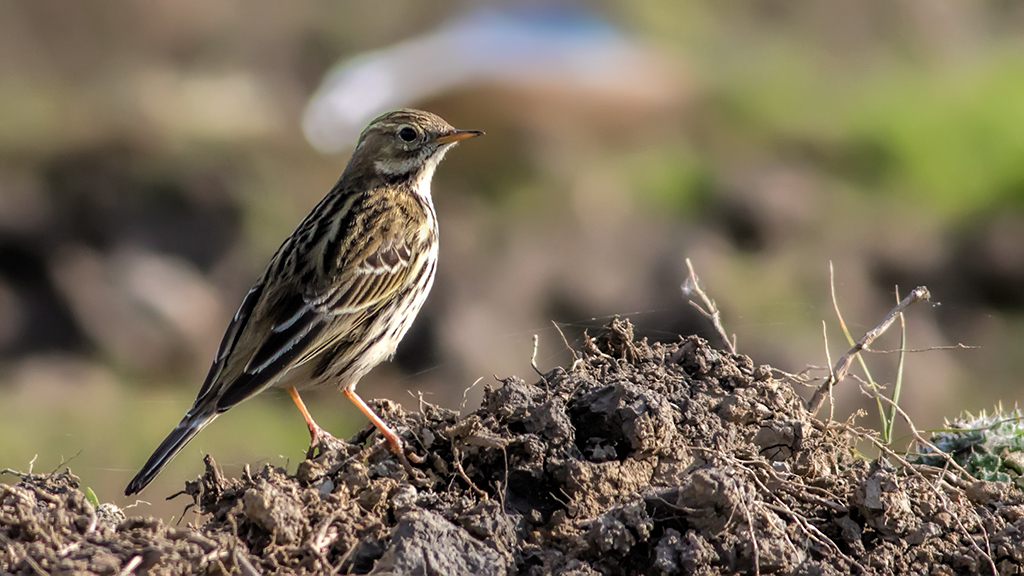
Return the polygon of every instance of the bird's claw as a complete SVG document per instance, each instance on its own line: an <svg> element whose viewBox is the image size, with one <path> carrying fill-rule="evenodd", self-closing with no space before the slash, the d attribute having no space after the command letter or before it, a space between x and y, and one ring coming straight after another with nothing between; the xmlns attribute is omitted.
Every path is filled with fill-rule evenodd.
<svg viewBox="0 0 1024 576"><path fill-rule="evenodd" d="M312 435L311 442L306 454L307 459L314 458L318 453L322 455L329 452L347 452L348 448L348 443L333 436L319 427Z"/></svg>
<svg viewBox="0 0 1024 576"><path fill-rule="evenodd" d="M417 479L423 474L415 469L409 461L419 464L424 463L425 459L412 451L406 452L400 439L396 435L392 438L387 438L385 441L391 452L395 454L410 478Z"/></svg>

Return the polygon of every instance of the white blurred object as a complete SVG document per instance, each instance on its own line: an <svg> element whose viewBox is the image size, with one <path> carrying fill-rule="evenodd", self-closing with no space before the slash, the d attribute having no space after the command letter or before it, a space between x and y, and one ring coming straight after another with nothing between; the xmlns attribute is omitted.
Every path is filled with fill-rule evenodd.
<svg viewBox="0 0 1024 576"><path fill-rule="evenodd" d="M319 152L334 153L348 148L368 121L385 111L406 106L465 86L478 85L520 88L540 88L607 100L646 98L661 99L666 92L671 92L672 74L662 58L591 13L569 6L532 5L481 9L446 24L432 32L377 51L362 54L336 65L314 94L304 113L303 128L307 139Z"/></svg>

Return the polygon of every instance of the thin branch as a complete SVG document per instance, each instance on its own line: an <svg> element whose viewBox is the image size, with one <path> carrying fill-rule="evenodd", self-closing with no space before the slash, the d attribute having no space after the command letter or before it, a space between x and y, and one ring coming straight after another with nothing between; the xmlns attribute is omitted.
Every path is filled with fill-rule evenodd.
<svg viewBox="0 0 1024 576"><path fill-rule="evenodd" d="M891 354L914 353L951 350L972 350L981 349L981 346L968 345L960 343L953 345L934 346L925 348L916 348L880 349L872 349L871 352L875 354Z"/></svg>
<svg viewBox="0 0 1024 576"><path fill-rule="evenodd" d="M731 354L736 354L736 338L735 333L730 340L721 322L721 314L716 304L706 293L702 288L691 261L688 257L685 261L690 274L682 287L684 294L689 298L691 292L699 296L704 305L704 307L690 299L689 303L703 315L710 320L718 335L723 341Z"/></svg>
<svg viewBox="0 0 1024 576"><path fill-rule="evenodd" d="M862 351L869 350L872 342L884 333L909 306L919 301L929 299L931 294L925 286L919 286L913 290L894 308L890 311L878 326L863 335L836 363L829 378L814 394L808 404L808 411L813 414L819 410L831 388L844 379L853 361Z"/></svg>
<svg viewBox="0 0 1024 576"><path fill-rule="evenodd" d="M465 409L468 402L468 395L471 390L477 386L483 379L482 375L476 379L470 386L465 389L463 393L463 397L458 410L459 415L461 416L464 409Z"/></svg>
<svg viewBox="0 0 1024 576"><path fill-rule="evenodd" d="M564 333L558 323L552 320L552 324L561 337L565 346L573 356L573 363L570 371L576 368L577 364L582 361L582 358L578 355L576 351L569 343Z"/></svg>

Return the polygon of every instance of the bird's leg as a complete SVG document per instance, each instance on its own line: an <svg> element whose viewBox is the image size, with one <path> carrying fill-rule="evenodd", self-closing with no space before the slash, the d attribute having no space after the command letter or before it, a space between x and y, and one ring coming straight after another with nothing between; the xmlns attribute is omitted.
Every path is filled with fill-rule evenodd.
<svg viewBox="0 0 1024 576"><path fill-rule="evenodd" d="M374 425L380 432L387 442L392 452L399 454L403 454L403 443L399 437L356 393L352 387L345 387L343 392L350 401L354 403L357 407Z"/></svg>
<svg viewBox="0 0 1024 576"><path fill-rule="evenodd" d="M305 406L296 388L289 386L287 390L296 406L297 406L304 418L311 435L311 439L316 437L317 433L322 432L322 430L315 422Z"/></svg>
<svg viewBox="0 0 1024 576"><path fill-rule="evenodd" d="M344 443L331 435L316 424L306 408L297 391L294 387L288 386L287 391L305 419L311 438L310 446L307 452L307 458L312 457L317 447L323 449L340 450L344 448Z"/></svg>
<svg viewBox="0 0 1024 576"><path fill-rule="evenodd" d="M401 439L356 393L353 386L349 386L342 389L345 396L358 407L361 412L369 419L380 432L384 438L392 452L396 454L403 466L410 475L415 477L414 471L405 453Z"/></svg>

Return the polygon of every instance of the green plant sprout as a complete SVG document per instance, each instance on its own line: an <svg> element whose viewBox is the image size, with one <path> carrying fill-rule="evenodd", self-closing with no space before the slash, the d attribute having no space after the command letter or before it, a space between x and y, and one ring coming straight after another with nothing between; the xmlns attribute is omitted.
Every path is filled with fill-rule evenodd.
<svg viewBox="0 0 1024 576"><path fill-rule="evenodd" d="M947 455L963 467L975 478L988 481L1011 482L1024 489L1024 411L1018 408L1006 413L1000 404L991 415L983 411L976 417L968 413L963 417L946 422L946 427L932 434L930 442L945 454L939 454L925 446L913 459L919 463L939 467L944 467Z"/></svg>
<svg viewBox="0 0 1024 576"><path fill-rule="evenodd" d="M100 504L97 496L91 487L86 487L85 492L86 498L93 508L95 510L99 508Z"/></svg>

